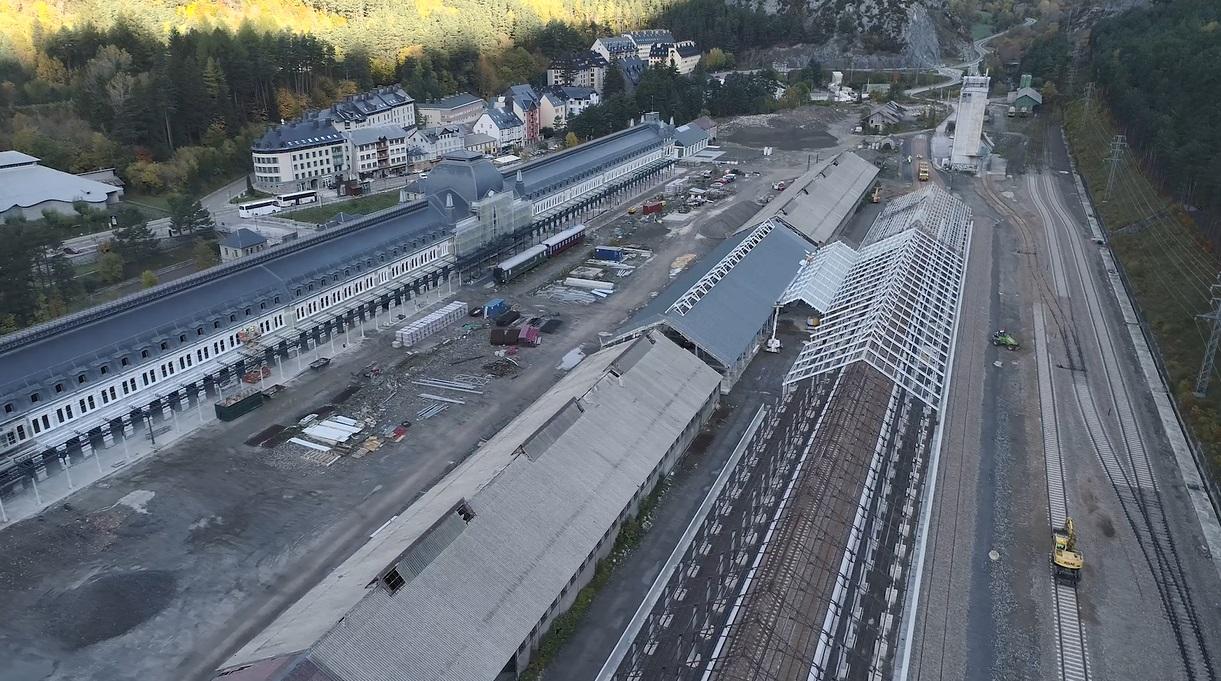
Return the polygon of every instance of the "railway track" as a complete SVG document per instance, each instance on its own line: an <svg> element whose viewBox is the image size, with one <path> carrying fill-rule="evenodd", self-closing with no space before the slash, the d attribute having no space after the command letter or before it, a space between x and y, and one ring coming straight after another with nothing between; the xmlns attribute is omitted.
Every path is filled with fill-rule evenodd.
<svg viewBox="0 0 1221 681"><path fill-rule="evenodd" d="M1196 601L1184 571L1165 510L1161 490L1157 484L1133 403L1132 393L1118 364L1122 349L1112 336L1103 314L1097 284L1088 273L1090 267L1079 236L1072 232L1072 217L1060 201L1050 176L1043 174L1032 182L1032 191L1045 191L1055 218L1048 226L1048 230L1062 230L1082 288L1091 331L1097 344L1106 403L1118 424L1118 440L1113 443L1102 423L1102 417L1089 380L1079 376L1074 381L1074 389L1087 431L1153 577L1167 622L1178 650L1184 676L1189 679L1216 680L1217 672L1199 623Z"/></svg>
<svg viewBox="0 0 1221 681"><path fill-rule="evenodd" d="M1049 313L1068 355L1068 369L1080 364L1080 346L1071 327L1064 322L1067 317L1062 305L1066 297L1062 262L1059 257L1055 240L1049 235L1046 242L1050 253L1048 264L1053 274L1050 282L1046 269L1040 266L1038 241L1023 217L997 196L985 175L983 184L985 200L1005 216L1018 232L1023 244L1024 262L1036 290L1037 299L1034 309L1035 342L1037 357L1037 378L1047 483L1049 522L1049 536L1055 528L1063 526L1069 514L1069 502L1065 480L1065 465L1059 444L1060 440L1046 319ZM1064 583L1057 578L1049 556L1048 567L1050 574L1058 678L1062 681L1088 681L1091 677L1087 640L1077 597L1076 585ZM1036 200L1036 208L1041 216L1048 214L1046 207Z"/></svg>

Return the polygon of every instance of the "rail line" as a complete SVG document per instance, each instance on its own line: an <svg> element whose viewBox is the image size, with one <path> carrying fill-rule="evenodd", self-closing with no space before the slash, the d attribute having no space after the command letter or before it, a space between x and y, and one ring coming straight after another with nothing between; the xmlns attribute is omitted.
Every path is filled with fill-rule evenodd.
<svg viewBox="0 0 1221 681"><path fill-rule="evenodd" d="M1195 600L1183 569L1179 555L1132 402L1132 395L1117 360L1121 349L1112 336L1102 311L1096 284L1088 273L1089 267L1079 236L1072 232L1073 220L1059 198L1050 176L1043 174L1038 179L1056 217L1047 229L1060 230L1067 240L1084 296L1090 327L1098 348L1103 380L1119 429L1119 447L1113 446L1104 427L1090 382L1080 377L1073 383L1087 431L1151 572L1187 678L1216 680L1216 670L1199 623ZM1039 189L1032 180L1032 191Z"/></svg>
<svg viewBox="0 0 1221 681"><path fill-rule="evenodd" d="M1023 241L1026 265L1036 290L1034 317L1037 377L1047 485L1049 520L1049 534L1064 524L1068 516L1069 503L1065 481L1065 467L1059 443L1060 437L1053 383L1046 317L1050 312L1068 355L1069 369L1073 369L1075 351L1080 366L1080 345L1069 325L1063 323L1066 316L1061 304L1066 298L1062 262L1055 253L1048 257L1053 274L1061 274L1049 282L1046 270L1039 266L1037 240L1022 216L1001 200L994 192L986 176L983 182L985 200L1009 219ZM1058 580L1049 557L1048 568L1050 573L1058 679L1062 681L1087 681L1091 678L1087 639L1082 619L1075 585ZM1055 240L1049 237L1047 242L1049 249L1056 249ZM1046 208L1036 201L1039 214L1046 215Z"/></svg>

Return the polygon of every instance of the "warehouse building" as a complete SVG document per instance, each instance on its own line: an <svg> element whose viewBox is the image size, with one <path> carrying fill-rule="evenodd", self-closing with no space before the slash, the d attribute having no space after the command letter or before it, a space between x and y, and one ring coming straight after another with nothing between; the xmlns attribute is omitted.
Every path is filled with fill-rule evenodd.
<svg viewBox="0 0 1221 681"><path fill-rule="evenodd" d="M692 266L624 324L621 333L607 345L629 341L653 329L658 329L722 374L722 392L729 391L771 333L774 308L803 263L803 258L815 249L812 243L778 220L768 220L738 232Z"/></svg>
<svg viewBox="0 0 1221 681"><path fill-rule="evenodd" d="M537 243L582 217L585 212L659 178L669 168L673 130L654 118L650 121L502 173L487 158L462 150L444 158L423 186L424 200L353 220L311 236L253 253L224 265L0 338L0 362L11 369L0 380L0 495L54 472L62 459L90 456L95 445L111 446L118 436L131 436L135 429L173 416L173 411L210 403L223 386L255 368L273 366L345 334L392 307L416 303L417 297L486 276L496 261Z"/></svg>
<svg viewBox="0 0 1221 681"><path fill-rule="evenodd" d="M797 179L758 213L754 219L761 220L777 217L819 245L826 243L853 217L876 179L880 169L849 150L822 161Z"/></svg>
<svg viewBox="0 0 1221 681"><path fill-rule="evenodd" d="M289 678L334 681L377 679L428 679L432 681L488 681L524 670L542 636L592 577L598 561L610 552L622 523L636 513L639 503L675 465L718 404L718 375L658 332L592 354L365 545L229 660L219 677L249 681Z"/></svg>

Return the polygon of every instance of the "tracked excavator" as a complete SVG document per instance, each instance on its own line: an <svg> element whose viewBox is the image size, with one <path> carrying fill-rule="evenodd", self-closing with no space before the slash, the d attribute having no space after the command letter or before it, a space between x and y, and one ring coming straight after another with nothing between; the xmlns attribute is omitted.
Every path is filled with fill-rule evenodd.
<svg viewBox="0 0 1221 681"><path fill-rule="evenodd" d="M1077 545L1077 536L1072 518L1066 518L1064 526L1053 530L1054 547L1052 557L1056 576L1075 585L1079 580L1084 561L1083 556Z"/></svg>

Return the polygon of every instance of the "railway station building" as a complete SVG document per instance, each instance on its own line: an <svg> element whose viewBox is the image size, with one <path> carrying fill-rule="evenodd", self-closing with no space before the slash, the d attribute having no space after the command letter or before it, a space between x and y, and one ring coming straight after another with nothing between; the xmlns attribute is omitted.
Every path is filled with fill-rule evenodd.
<svg viewBox="0 0 1221 681"><path fill-rule="evenodd" d="M591 355L398 517L230 659L217 678L229 681L265 681L289 678L316 681L369 681L385 679L429 679L435 681L485 681L514 677L524 670L555 618L567 610L612 547L624 522L635 515L640 503L675 465L712 414L719 400L719 377L710 367L659 333L649 333Z"/></svg>
<svg viewBox="0 0 1221 681"><path fill-rule="evenodd" d="M403 305L416 306L421 297L487 276L496 261L537 243L581 219L595 208L661 179L670 170L673 129L653 117L632 127L501 173L487 158L463 150L448 155L424 184L424 198L332 227L311 237L279 244L214 268L0 338L0 361L7 369L0 382L0 495L54 473L65 459L91 456L95 446L107 446L182 409L207 406L250 370L281 364L333 339L342 338L376 316Z"/></svg>

